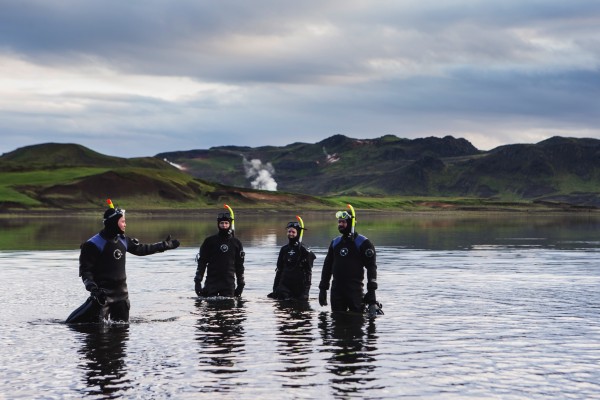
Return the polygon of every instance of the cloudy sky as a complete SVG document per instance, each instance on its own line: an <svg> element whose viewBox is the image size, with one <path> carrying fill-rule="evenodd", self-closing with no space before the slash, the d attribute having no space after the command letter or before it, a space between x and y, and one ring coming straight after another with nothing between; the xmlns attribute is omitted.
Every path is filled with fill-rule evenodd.
<svg viewBox="0 0 600 400"><path fill-rule="evenodd" d="M200 149L223 145L284 145L296 142L314 143L338 133L355 138L372 138L390 134L406 138L450 135L467 139L483 151L507 143L534 143L555 135L600 138L600 0L314 0L292 1L270 0L118 0L0 0L0 155L23 146L47 142L78 143L105 154L126 157L149 156L165 151Z"/></svg>

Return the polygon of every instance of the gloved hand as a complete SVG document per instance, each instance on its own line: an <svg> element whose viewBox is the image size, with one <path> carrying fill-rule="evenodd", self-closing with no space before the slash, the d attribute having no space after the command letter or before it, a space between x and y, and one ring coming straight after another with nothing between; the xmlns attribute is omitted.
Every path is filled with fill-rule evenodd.
<svg viewBox="0 0 600 400"><path fill-rule="evenodd" d="M276 299L276 295L275 292L272 292L268 294L267 297L269 298Z"/></svg>
<svg viewBox="0 0 600 400"><path fill-rule="evenodd" d="M91 292L94 290L98 290L98 286L97 285L94 281L90 280L86 280L84 283L85 285L85 289L90 292Z"/></svg>
<svg viewBox="0 0 600 400"><path fill-rule="evenodd" d="M95 298L98 303L99 304L103 306L107 303L107 296L104 290L99 288L97 288L92 291L91 292L91 296Z"/></svg>
<svg viewBox="0 0 600 400"><path fill-rule="evenodd" d="M100 305L105 305L107 301L107 297L105 291L102 289L98 287L98 286L94 281L90 280L86 280L85 282L85 286L86 290L90 292L91 297L95 298Z"/></svg>
<svg viewBox="0 0 600 400"><path fill-rule="evenodd" d="M201 281L195 281L195 291L198 296L202 296L202 286Z"/></svg>
<svg viewBox="0 0 600 400"><path fill-rule="evenodd" d="M363 299L363 302L368 305L377 303L376 302L376 299L375 290L368 290Z"/></svg>
<svg viewBox="0 0 600 400"><path fill-rule="evenodd" d="M168 235L166 239L163 242L164 250L176 249L177 248L181 245L180 244L179 240L175 239L171 239L171 235Z"/></svg>
<svg viewBox="0 0 600 400"><path fill-rule="evenodd" d="M327 300L327 291L322 289L321 289L319 293L319 304L322 306L326 306L328 305Z"/></svg>
<svg viewBox="0 0 600 400"><path fill-rule="evenodd" d="M243 291L244 287L245 286L239 286L239 285L235 288L234 295L236 297L240 297Z"/></svg>

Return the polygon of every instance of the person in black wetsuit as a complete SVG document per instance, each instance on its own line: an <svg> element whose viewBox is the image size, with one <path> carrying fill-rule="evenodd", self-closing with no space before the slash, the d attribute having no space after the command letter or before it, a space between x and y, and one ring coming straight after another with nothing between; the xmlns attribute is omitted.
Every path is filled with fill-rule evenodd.
<svg viewBox="0 0 600 400"><path fill-rule="evenodd" d="M219 296L228 297L240 297L245 286L244 275L244 259L245 255L241 241L235 237L232 227L232 215L228 212L218 214L217 221L218 233L205 239L200 248L197 258L197 268L194 280L195 284L195 291L198 296L207 297ZM206 271L206 278L203 287L202 283Z"/></svg>
<svg viewBox="0 0 600 400"><path fill-rule="evenodd" d="M302 228L298 222L293 221L287 224L287 234L289 242L280 249L272 292L267 297L283 300L291 299L300 300L308 300L311 283L313 263L316 257L314 253L299 241Z"/></svg>
<svg viewBox="0 0 600 400"><path fill-rule="evenodd" d="M327 305L327 291L330 285L330 281L333 275L330 298L332 311L343 311L362 312L364 308L363 303L368 305L376 304L377 274L376 255L374 246L368 238L352 231L351 226L353 216L345 211L340 211L335 214L338 219L338 231L342 234L331 242L324 262L319 289L319 303L322 307ZM367 272L367 293L363 296L364 268Z"/></svg>
<svg viewBox="0 0 600 400"><path fill-rule="evenodd" d="M125 235L126 223L124 210L115 207L109 202L112 207L107 209L104 214L104 229L81 245L81 250L79 260L79 274L87 290L91 295L86 302L71 314L66 322L70 323L87 322L98 322L103 319L107 320L128 322L130 306L126 277L126 252L139 256L144 256L176 248L180 245L179 241L168 236L164 241L152 244L141 244L138 240Z"/></svg>

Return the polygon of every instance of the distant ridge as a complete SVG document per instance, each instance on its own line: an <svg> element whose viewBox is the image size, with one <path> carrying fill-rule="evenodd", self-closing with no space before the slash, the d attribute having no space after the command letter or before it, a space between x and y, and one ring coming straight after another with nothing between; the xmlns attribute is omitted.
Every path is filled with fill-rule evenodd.
<svg viewBox="0 0 600 400"><path fill-rule="evenodd" d="M379 196L465 196L510 201L521 200L559 202L595 207L600 206L600 141L588 138L553 137L536 144L513 144L498 147L489 151L478 150L467 140L450 136L413 139L402 139L392 135L387 135L374 139L354 139L341 135L335 135L315 144L295 143L280 147L269 146L252 148L230 146L159 154L155 157L168 159L182 166L193 176L230 185L249 187L249 181L244 175L243 159L258 159L264 164L269 163L273 168L272 176L280 190L303 193L319 196L346 195Z"/></svg>
<svg viewBox="0 0 600 400"><path fill-rule="evenodd" d="M48 143L24 147L0 156L0 209L8 207L88 207L97 202L99 197L115 194L132 202L152 204L156 207L202 207L233 198L241 204L261 206L301 203L317 205L326 203L323 199L344 196L364 197L373 199L386 197L457 198L483 199L498 202L526 202L594 208L600 207L600 140L586 138L554 137L535 144L509 144L487 151L478 150L467 140L450 136L404 139L388 135L373 139L355 139L340 135L335 135L316 143L297 142L284 146L226 146L161 153L154 156L128 159L103 155L80 145ZM54 171L50 174L40 175L37 171Z"/></svg>
<svg viewBox="0 0 600 400"><path fill-rule="evenodd" d="M102 166L118 164L121 159L114 157L103 155L78 144L43 143L20 148L8 153L3 154L1 158L5 161L25 164L32 163L41 163L49 165L68 165L91 166Z"/></svg>
<svg viewBox="0 0 600 400"><path fill-rule="evenodd" d="M36 169L42 166L49 168L63 167L67 166L90 167L121 167L126 166L149 167L162 167L161 163L152 157L136 158L129 159L109 156L101 154L81 145L68 143L64 144L60 143L43 143L20 148L8 153L3 154L0 158L3 162L4 167L12 166L19 169Z"/></svg>

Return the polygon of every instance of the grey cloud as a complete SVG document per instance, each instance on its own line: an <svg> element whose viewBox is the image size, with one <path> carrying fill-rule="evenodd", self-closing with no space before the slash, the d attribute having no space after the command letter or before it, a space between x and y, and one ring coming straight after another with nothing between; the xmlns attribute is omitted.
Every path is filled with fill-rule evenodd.
<svg viewBox="0 0 600 400"><path fill-rule="evenodd" d="M97 65L123 74L182 77L195 81L233 86L234 100L227 102L209 91L170 101L145 95L98 94L90 88L55 94L53 100L82 104L75 112L46 109L36 112L12 107L13 111L0 111L0 129L16 146L5 143L0 151L9 151L31 139L48 137L81 138L93 144L104 145L97 136L117 138L132 146L128 154L145 155L163 151L231 144L258 145L269 143L282 145L295 141L317 141L336 133L368 137L390 133L412 137L470 132L499 135L497 127L517 132L519 123L525 128L572 127L600 135L597 121L600 55L600 1L543 0L486 2L470 0L427 1L368 1L364 0L287 2L279 1L157 1L132 2L68 0L56 1L0 0L0 57L16 57L38 65L82 71Z"/></svg>

